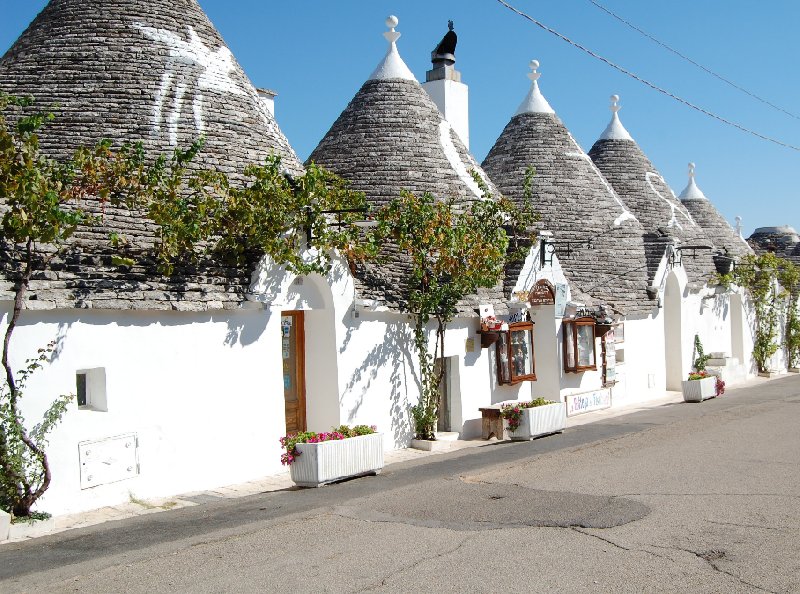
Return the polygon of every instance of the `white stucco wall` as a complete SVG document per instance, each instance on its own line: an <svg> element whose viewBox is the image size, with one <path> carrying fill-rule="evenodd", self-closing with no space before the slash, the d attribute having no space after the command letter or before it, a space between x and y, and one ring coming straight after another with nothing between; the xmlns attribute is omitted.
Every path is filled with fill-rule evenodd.
<svg viewBox="0 0 800 594"><path fill-rule="evenodd" d="M58 342L53 361L29 380L21 406L31 426L56 395L75 392L75 371L103 367L106 378L107 412L79 409L75 401L52 434L48 451L53 474L52 484L38 507L53 513L67 513L127 501L131 495L138 497L161 496L241 482L280 471L278 438L285 430L281 371L280 317L262 309L206 314L199 313L68 310L53 312L24 311L12 343L12 364L18 368L39 348L55 338ZM137 434L140 473L133 478L81 490L78 442L103 439L130 433ZM4 302L0 330L4 330L10 305Z"/></svg>
<svg viewBox="0 0 800 594"><path fill-rule="evenodd" d="M614 406L646 401L662 395L666 389L663 309L654 308L654 313L646 317L635 319L625 319L624 324L625 341L617 346L617 353L622 352L623 364L617 363L617 373L618 383L612 390L612 401Z"/></svg>

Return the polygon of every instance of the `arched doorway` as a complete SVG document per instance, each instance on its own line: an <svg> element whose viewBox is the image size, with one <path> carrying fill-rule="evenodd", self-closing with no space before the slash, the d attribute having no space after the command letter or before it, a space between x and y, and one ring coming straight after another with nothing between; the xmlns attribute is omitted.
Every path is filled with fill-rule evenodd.
<svg viewBox="0 0 800 594"><path fill-rule="evenodd" d="M664 294L664 327L665 349L665 376L667 389L679 391L684 377L682 349L682 292L676 275L673 271L667 278Z"/></svg>
<svg viewBox="0 0 800 594"><path fill-rule="evenodd" d="M283 292L284 305L281 312L282 325L281 334L287 431L291 431L290 424L297 419L303 421L298 430L325 431L340 424L338 365L336 341L335 306L331 287L328 279L316 274L311 274L303 277L297 277Z"/></svg>

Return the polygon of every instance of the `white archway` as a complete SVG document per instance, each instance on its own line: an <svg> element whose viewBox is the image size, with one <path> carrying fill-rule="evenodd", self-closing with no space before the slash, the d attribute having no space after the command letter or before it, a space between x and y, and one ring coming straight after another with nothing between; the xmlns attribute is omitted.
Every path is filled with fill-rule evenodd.
<svg viewBox="0 0 800 594"><path fill-rule="evenodd" d="M341 415L339 401L338 365L334 300L329 280L317 274L312 274L304 277L298 277L285 291L285 309L303 311L305 338L305 397L307 428L311 431L326 431L341 424Z"/></svg>

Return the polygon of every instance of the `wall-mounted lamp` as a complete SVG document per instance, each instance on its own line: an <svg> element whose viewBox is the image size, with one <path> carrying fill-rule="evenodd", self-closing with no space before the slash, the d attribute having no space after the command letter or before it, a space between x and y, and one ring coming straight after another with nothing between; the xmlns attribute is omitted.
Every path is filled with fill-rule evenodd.
<svg viewBox="0 0 800 594"><path fill-rule="evenodd" d="M541 231L539 235L540 239L540 249L539 253L540 257L540 269L543 269L547 265L552 266L553 256L555 253L555 245L552 239L553 235L551 231Z"/></svg>
<svg viewBox="0 0 800 594"><path fill-rule="evenodd" d="M681 253L678 248L672 247L669 257L669 264L670 268L674 268L682 265Z"/></svg>

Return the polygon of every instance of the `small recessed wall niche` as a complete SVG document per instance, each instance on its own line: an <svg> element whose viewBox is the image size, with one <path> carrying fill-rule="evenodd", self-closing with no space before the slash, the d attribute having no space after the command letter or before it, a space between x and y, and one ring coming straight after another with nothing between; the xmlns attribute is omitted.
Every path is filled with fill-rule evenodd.
<svg viewBox="0 0 800 594"><path fill-rule="evenodd" d="M105 368L100 368L84 369L76 371L76 384L77 402L79 410L90 410L107 412L108 408L106 389L106 375Z"/></svg>

